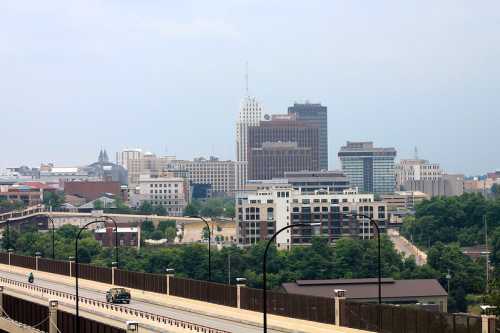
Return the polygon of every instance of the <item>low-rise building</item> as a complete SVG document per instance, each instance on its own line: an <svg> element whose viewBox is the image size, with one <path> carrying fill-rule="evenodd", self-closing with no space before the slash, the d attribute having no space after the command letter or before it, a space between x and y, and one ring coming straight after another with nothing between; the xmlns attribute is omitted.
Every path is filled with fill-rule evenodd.
<svg viewBox="0 0 500 333"><path fill-rule="evenodd" d="M108 195L110 194L116 197L121 197L121 185L119 182L107 181L71 181L64 183L64 191L66 195L75 195L84 198L88 201L94 200L106 194Z"/></svg>
<svg viewBox="0 0 500 333"><path fill-rule="evenodd" d="M382 278L382 302L392 304L418 304L435 305L441 312L447 312L447 293L436 279L395 280L391 278ZM288 293L312 296L329 297L333 297L336 289L345 290L345 297L349 300L353 301L374 303L378 302L378 279L374 278L369 278L365 279L342 279L320 280L299 280L295 282L282 284L282 288Z"/></svg>
<svg viewBox="0 0 500 333"><path fill-rule="evenodd" d="M443 174L439 179L435 180L414 180L405 182L400 190L407 191L419 191L424 193L431 197L442 196L461 196L464 192L464 175L458 174Z"/></svg>
<svg viewBox="0 0 500 333"><path fill-rule="evenodd" d="M422 192L418 191L398 191L392 194L387 194L381 195L382 201L386 202L389 210L392 211L396 211L400 209L414 209L415 205L424 200L429 199L428 195Z"/></svg>
<svg viewBox="0 0 500 333"><path fill-rule="evenodd" d="M384 234L388 217L386 203L375 201L373 194L359 194L356 189L346 190L341 194L320 190L313 193L304 193L288 185L278 185L266 190L258 190L253 193L245 193L237 198L236 207L238 226L238 242L242 245L253 244L261 240L270 239L275 232L289 224L298 223L311 224L311 227L299 227L280 233L276 238L277 247L286 249L293 245L309 245L312 237L317 236L327 237L329 241L333 242L342 237L363 238L371 238L376 235L376 230L368 219L356 216L356 214L366 215L376 221L382 234Z"/></svg>
<svg viewBox="0 0 500 333"><path fill-rule="evenodd" d="M121 247L125 246L128 247L140 247L140 227L124 226L118 226L118 245ZM94 236L97 241L104 247L114 247L116 238L115 228L113 224L107 224L101 227L94 230Z"/></svg>

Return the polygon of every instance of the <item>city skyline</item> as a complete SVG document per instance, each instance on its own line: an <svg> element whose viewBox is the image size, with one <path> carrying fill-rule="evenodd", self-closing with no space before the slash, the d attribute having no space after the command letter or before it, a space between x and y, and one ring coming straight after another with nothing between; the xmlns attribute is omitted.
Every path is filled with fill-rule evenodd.
<svg viewBox="0 0 500 333"><path fill-rule="evenodd" d="M249 93L263 104L263 114L285 113L293 103L308 100L328 107L329 153L330 169L340 169L336 154L345 141L373 141L380 146L396 147L399 158L411 158L416 145L422 157L439 163L449 172L474 175L500 168L500 156L491 153L490 143L499 142L500 134L496 129L500 119L500 100L496 93L500 68L497 60L500 49L495 28L495 17L499 4L488 0L481 7L466 3L421 1L411 4L348 2L289 2L285 4L261 2L234 2L223 5L194 2L166 5L161 3L75 2L55 1L49 4L32 1L5 1L0 4L0 52L2 56L0 86L3 91L0 108L4 146L0 169L25 164L38 167L41 162L81 166L95 159L95 152L104 147L112 154L126 147L138 147L184 159L215 154L223 159L235 160L234 125L238 115L240 101L245 95L245 61L249 62Z"/></svg>

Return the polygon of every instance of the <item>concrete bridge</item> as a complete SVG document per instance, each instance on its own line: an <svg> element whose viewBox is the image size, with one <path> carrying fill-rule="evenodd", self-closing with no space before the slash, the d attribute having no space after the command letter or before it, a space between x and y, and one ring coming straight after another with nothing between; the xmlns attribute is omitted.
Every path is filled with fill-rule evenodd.
<svg viewBox="0 0 500 333"><path fill-rule="evenodd" d="M188 299L134 289L131 290L132 300L129 305L114 305L105 302L105 293L112 285L80 279L80 315L86 318L99 321L111 326L123 328L126 322L130 320L138 322L140 327L139 332L178 332L233 333L253 333L262 332L262 315L256 312ZM0 264L0 285L4 287L4 292L34 302L46 305L49 300L57 300L60 306L67 312L74 313L75 298L74 293L74 278L38 271L34 272L35 276L35 284L26 283L26 277L30 270L14 266ZM269 315L269 333L344 333L367 332L338 326L273 315Z"/></svg>

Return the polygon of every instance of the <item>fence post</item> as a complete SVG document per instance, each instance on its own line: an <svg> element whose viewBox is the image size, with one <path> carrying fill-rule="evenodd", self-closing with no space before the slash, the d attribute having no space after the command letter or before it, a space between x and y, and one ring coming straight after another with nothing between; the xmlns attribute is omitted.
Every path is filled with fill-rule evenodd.
<svg viewBox="0 0 500 333"><path fill-rule="evenodd" d="M112 284L114 287L115 283L115 272L117 268L117 264L119 263L115 262L112 262L112 266L111 270L112 269L111 273L112 277Z"/></svg>
<svg viewBox="0 0 500 333"><path fill-rule="evenodd" d="M11 255L13 251L13 249L8 249L8 264L10 267L11 263Z"/></svg>
<svg viewBox="0 0 500 333"><path fill-rule="evenodd" d="M336 289L334 290L335 308L335 314L334 312L335 319L335 323L337 326L341 326L341 308L340 310L341 305L346 299L345 294L346 290L340 289Z"/></svg>
<svg viewBox="0 0 500 333"><path fill-rule="evenodd" d="M39 263L39 259L41 256L41 252L36 252L35 255L35 271L38 271Z"/></svg>
<svg viewBox="0 0 500 333"><path fill-rule="evenodd" d="M3 317L4 316L3 303L3 296L4 286L0 286L0 317Z"/></svg>
<svg viewBox="0 0 500 333"><path fill-rule="evenodd" d="M56 300L49 300L49 333L58 333L57 322L57 317L58 301Z"/></svg>
<svg viewBox="0 0 500 333"><path fill-rule="evenodd" d="M72 265L74 261L74 257L72 256L70 256L69 259L69 277L72 277Z"/></svg>
<svg viewBox="0 0 500 333"><path fill-rule="evenodd" d="M481 315L482 325L481 324L482 330L481 332L484 333L495 332L495 320L489 320L491 319L495 319L496 317L497 316L487 315ZM489 327L492 326L494 327Z"/></svg>
<svg viewBox="0 0 500 333"><path fill-rule="evenodd" d="M127 321L126 324L126 331L127 333L134 332L138 332L139 330L139 326L138 322L134 321Z"/></svg>
<svg viewBox="0 0 500 333"><path fill-rule="evenodd" d="M241 307L241 288L246 287L246 284L244 283L238 283L237 286L237 308L240 309Z"/></svg>
<svg viewBox="0 0 500 333"><path fill-rule="evenodd" d="M170 268L167 268L166 271L166 283L167 295L170 295L170 282L172 276L173 278L175 271L175 270Z"/></svg>

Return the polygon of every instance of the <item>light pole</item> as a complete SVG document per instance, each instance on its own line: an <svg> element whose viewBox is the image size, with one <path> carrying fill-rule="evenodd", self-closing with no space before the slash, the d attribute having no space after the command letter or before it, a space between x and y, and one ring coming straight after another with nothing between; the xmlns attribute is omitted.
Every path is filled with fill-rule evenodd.
<svg viewBox="0 0 500 333"><path fill-rule="evenodd" d="M382 302L382 290L381 273L382 275L381 268L381 246L380 231L378 223L371 218L370 216L363 214L362 214L350 212L348 213L339 213L345 216L351 216L357 218L364 218L369 220L371 224L373 224L377 232L378 250L377 267L378 265L378 303L381 304ZM364 224L363 226L363 234L364 232Z"/></svg>
<svg viewBox="0 0 500 333"><path fill-rule="evenodd" d="M209 235L208 238L208 281L211 281L211 239L212 231L209 225L208 221L201 216L190 216L193 218L197 218L202 220L205 224L208 230Z"/></svg>
<svg viewBox="0 0 500 333"><path fill-rule="evenodd" d="M294 223L296 224L291 224L284 227L277 231L269 240L266 245L265 251L264 253L262 270L263 272L263 301L262 305L263 319L263 323L264 333L267 333L267 288L266 284L267 280L267 256L268 250L270 246L274 241L277 235L281 233L281 232L290 228L297 227L306 227L320 225L320 223Z"/></svg>
<svg viewBox="0 0 500 333"><path fill-rule="evenodd" d="M55 259L55 226L54 221L49 214L46 214L47 220L51 222L52 226L52 259Z"/></svg>
<svg viewBox="0 0 500 333"><path fill-rule="evenodd" d="M83 227L81 227L75 240L75 297L76 295L75 302L76 317L75 324L75 333L80 333L79 310L79 292L78 288L79 286L78 282L79 274L79 268L78 245L78 241L83 230L84 230L90 225L95 223L106 222L101 220L97 220L86 223ZM115 220L111 219L115 225L115 261L118 267L118 241L117 243L118 235L118 228Z"/></svg>

